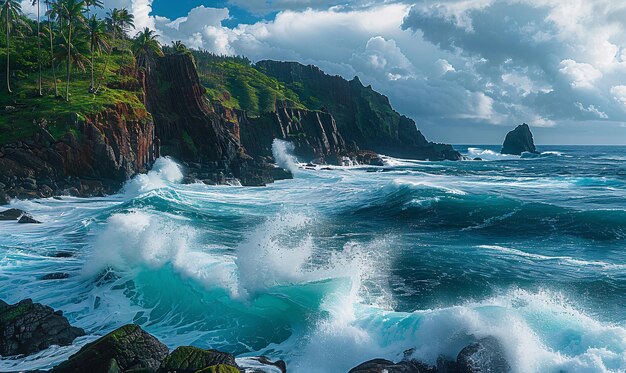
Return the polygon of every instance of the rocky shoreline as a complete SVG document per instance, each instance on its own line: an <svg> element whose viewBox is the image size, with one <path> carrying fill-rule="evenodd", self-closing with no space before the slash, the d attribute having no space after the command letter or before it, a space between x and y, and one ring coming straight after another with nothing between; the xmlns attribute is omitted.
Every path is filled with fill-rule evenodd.
<svg viewBox="0 0 626 373"><path fill-rule="evenodd" d="M273 361L265 356L248 357L239 359L227 352L190 346L180 346L171 351L163 343L136 324L127 324L87 344L65 361L51 369L51 373L184 373L287 373L287 364L282 360ZM61 311L56 311L47 306L26 299L12 305L0 300L0 357L29 355L44 350L53 345L68 346L77 338L85 335L85 330L71 326ZM495 337L485 337L461 349L455 360L441 356L433 367L411 357L414 351L405 351L403 361L395 362L383 359L372 359L351 369L348 373L504 373L512 371L502 347Z"/></svg>
<svg viewBox="0 0 626 373"><path fill-rule="evenodd" d="M294 153L305 162L340 165L351 164L382 165L379 153L421 160L457 160L463 157L450 146L427 141L413 121L395 112L386 97L361 84L357 79L351 81L326 75L319 69L296 64L266 61L255 68L271 73L278 79L291 79L280 84L310 85L320 95L325 95L329 107L295 108L284 102L275 102L273 111L251 116L246 111L226 106L223 102L208 100L192 55L173 53L158 59L153 69L147 72L130 65L119 71L131 84L108 87L138 96L143 104L113 103L101 112L84 115L75 113L66 118L41 118L33 123L34 134L12 142L0 143L0 205L12 199L28 199L67 195L83 197L100 196L116 193L129 178L149 170L159 156L170 156L185 166L185 181L212 184L238 183L244 186L260 186L291 177L288 171L275 167L272 151L273 139L280 139L294 143ZM25 103L17 102L0 109L15 114L29 109ZM57 128L66 128L66 133L59 133ZM319 86L311 82L323 82Z"/></svg>

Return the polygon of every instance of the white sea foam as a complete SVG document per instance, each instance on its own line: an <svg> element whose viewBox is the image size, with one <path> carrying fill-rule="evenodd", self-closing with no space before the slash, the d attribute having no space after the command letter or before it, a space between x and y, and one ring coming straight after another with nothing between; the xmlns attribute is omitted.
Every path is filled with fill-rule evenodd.
<svg viewBox="0 0 626 373"><path fill-rule="evenodd" d="M531 259L545 261L559 261L563 263L578 266L594 266L602 268L600 269L615 270L626 269L626 264L614 264L601 261L591 261L573 258L568 256L550 256L525 252L520 250L494 245L478 245L479 248L487 249L497 251L503 253Z"/></svg>
<svg viewBox="0 0 626 373"><path fill-rule="evenodd" d="M505 160L509 159L514 160L519 160L520 156L504 154L491 150L487 149L478 148L470 147L468 149L467 156L471 158L480 158L484 160Z"/></svg>
<svg viewBox="0 0 626 373"><path fill-rule="evenodd" d="M298 171L298 161L292 154L295 148L293 143L286 141L278 139L274 139L272 146L272 152L275 160L278 166L288 170L294 174Z"/></svg>
<svg viewBox="0 0 626 373"><path fill-rule="evenodd" d="M153 190L165 187L169 184L181 182L183 174L178 164L169 157L160 157L155 162L152 168L148 173L136 175L134 178L127 182L124 188L124 192L129 195L135 195L147 192Z"/></svg>
<svg viewBox="0 0 626 373"><path fill-rule="evenodd" d="M479 302L445 308L417 311L411 313L393 312L358 304L348 308L340 302L336 305L341 309L354 311L331 316L327 321L321 323L309 337L309 341L290 363L296 372L341 372L376 356L396 361L402 359L402 351L414 349L413 357L434 364L440 354L454 359L462 348L481 338L495 336L503 346L506 358L516 373L565 371L570 372L622 372L626 367L626 329L620 326L603 324L573 308L563 295L544 291L536 292L513 290L505 294Z"/></svg>

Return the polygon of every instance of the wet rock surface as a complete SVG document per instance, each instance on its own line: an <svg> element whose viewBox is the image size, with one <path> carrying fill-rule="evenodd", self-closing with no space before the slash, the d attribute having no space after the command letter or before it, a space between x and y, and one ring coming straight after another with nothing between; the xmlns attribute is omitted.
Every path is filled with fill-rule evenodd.
<svg viewBox="0 0 626 373"><path fill-rule="evenodd" d="M81 372L100 373L117 373L133 371L140 372L155 372L169 352L168 348L156 338L142 330L138 325L128 324L86 345L64 362L52 369L52 373L77 373Z"/></svg>
<svg viewBox="0 0 626 373"><path fill-rule="evenodd" d="M501 373L511 372L511 368L506 359L503 348L496 338L492 337L486 337L464 348L457 356L458 372L463 373L494 372Z"/></svg>
<svg viewBox="0 0 626 373"><path fill-rule="evenodd" d="M392 361L384 359L374 359L363 363L350 370L349 373L510 373L511 369L502 346L495 337L490 336L479 340L467 346L460 351L455 360L440 356L437 360L436 365L432 366L411 358L412 350L405 351L405 358L401 361L396 363Z"/></svg>
<svg viewBox="0 0 626 373"><path fill-rule="evenodd" d="M71 344L77 338L85 334L82 329L71 326L61 311L55 311L50 307L34 303L29 298L13 305L0 301L0 355L5 356L33 354L54 345L59 345L63 346Z"/></svg>
<svg viewBox="0 0 626 373"><path fill-rule="evenodd" d="M533 136L529 126L525 123L518 126L507 134L501 150L501 154L520 155L525 152L533 153L537 154L538 153L535 146Z"/></svg>

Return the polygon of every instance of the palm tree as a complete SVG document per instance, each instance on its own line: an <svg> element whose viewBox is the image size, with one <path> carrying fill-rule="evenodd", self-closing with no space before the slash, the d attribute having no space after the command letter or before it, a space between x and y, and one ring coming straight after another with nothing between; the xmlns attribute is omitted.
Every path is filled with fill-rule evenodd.
<svg viewBox="0 0 626 373"><path fill-rule="evenodd" d="M54 14L53 7L54 7L53 0L44 0L46 5L47 25L47 29L49 37L50 47L50 54L54 57L54 46L53 42L54 36L52 18ZM55 97L59 96L58 89L56 73L55 60L52 56L51 60L51 64L55 93Z"/></svg>
<svg viewBox="0 0 626 373"><path fill-rule="evenodd" d="M42 64L41 41L41 33L40 10L40 0L32 0L32 5L37 7L37 37L38 59L38 65L39 69L38 80L38 90L39 96L43 96L42 89Z"/></svg>
<svg viewBox="0 0 626 373"><path fill-rule="evenodd" d="M104 4L101 0L84 0L86 8L87 16L86 18L89 19L91 18L90 12L92 7L93 7L95 11L95 8L103 8Z"/></svg>
<svg viewBox="0 0 626 373"><path fill-rule="evenodd" d="M103 48L109 48L108 39L107 35L105 22L96 18L95 14L88 22L88 27L90 43L91 72L91 81L89 91L93 93L95 84L94 77L94 56L96 51L100 54Z"/></svg>
<svg viewBox="0 0 626 373"><path fill-rule="evenodd" d="M72 60L72 37L73 27L78 23L84 23L83 12L85 8L85 4L84 0L62 0L60 3L60 16L67 22L68 30L68 36L65 41L65 47L67 55L66 68L66 101L69 101L69 89Z"/></svg>
<svg viewBox="0 0 626 373"><path fill-rule="evenodd" d="M12 93L10 82L10 39L11 31L15 30L18 33L20 33L19 28L21 26L27 29L29 28L25 20L21 16L21 3L16 0L0 0L0 17L4 22L1 23L6 33L6 71L7 89L9 93Z"/></svg>
<svg viewBox="0 0 626 373"><path fill-rule="evenodd" d="M132 50L137 60L138 67L146 69L149 72L155 61L155 57L158 56L162 57L164 55L159 42L158 42L156 33L152 30L146 27L143 31L139 32L133 42Z"/></svg>
<svg viewBox="0 0 626 373"><path fill-rule="evenodd" d="M85 57L85 52L89 50L88 43L88 36L83 28L78 28L73 34L72 43L69 43L69 37L61 34L61 41L58 45L54 58L60 61L64 60L68 63L76 66L83 71L86 71L86 66L89 62L89 58Z"/></svg>
<svg viewBox="0 0 626 373"><path fill-rule="evenodd" d="M110 60L111 56L116 40L118 33L123 35L132 28L134 28L134 16L125 9L115 8L107 13L106 21L112 33L112 40L108 52L106 61L99 80L98 85L95 90L95 94L99 91L103 82Z"/></svg>

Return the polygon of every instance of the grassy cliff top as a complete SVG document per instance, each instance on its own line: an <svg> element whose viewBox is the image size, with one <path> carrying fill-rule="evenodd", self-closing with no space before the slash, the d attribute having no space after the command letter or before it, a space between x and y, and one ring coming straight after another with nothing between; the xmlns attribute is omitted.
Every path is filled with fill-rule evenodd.
<svg viewBox="0 0 626 373"><path fill-rule="evenodd" d="M267 76L250 64L247 59L238 57L227 57L217 56L206 52L192 51L202 84L207 88L207 94L210 100L217 101L227 108L245 110L249 116L256 117L263 113L275 111L277 106L299 108L305 108L297 94L276 79Z"/></svg>
<svg viewBox="0 0 626 373"><path fill-rule="evenodd" d="M56 77L59 96L55 97L54 83L49 40L42 36L42 96L39 96L38 83L37 43L35 37L11 37L11 86L14 93L8 93L6 86L6 76L2 75L0 90L0 145L23 139L32 135L39 129L37 124L44 120L48 123L47 129L56 139L71 131L69 126L71 114L78 114L79 117L101 112L120 103L128 104L137 112L145 112L145 108L135 91L112 87L137 86L134 76L121 73L126 69L132 69L135 63L130 47L130 42L124 40L118 41L112 54L101 90L96 94L90 93L91 69L88 62L83 70L73 64L69 87L70 97L69 103L65 101L66 78L66 62L56 62ZM96 84L104 68L107 53L103 52L94 57L94 72ZM0 35L0 56L6 56L6 39ZM0 58L0 71L6 71L6 58ZM86 53L85 58L90 58Z"/></svg>

